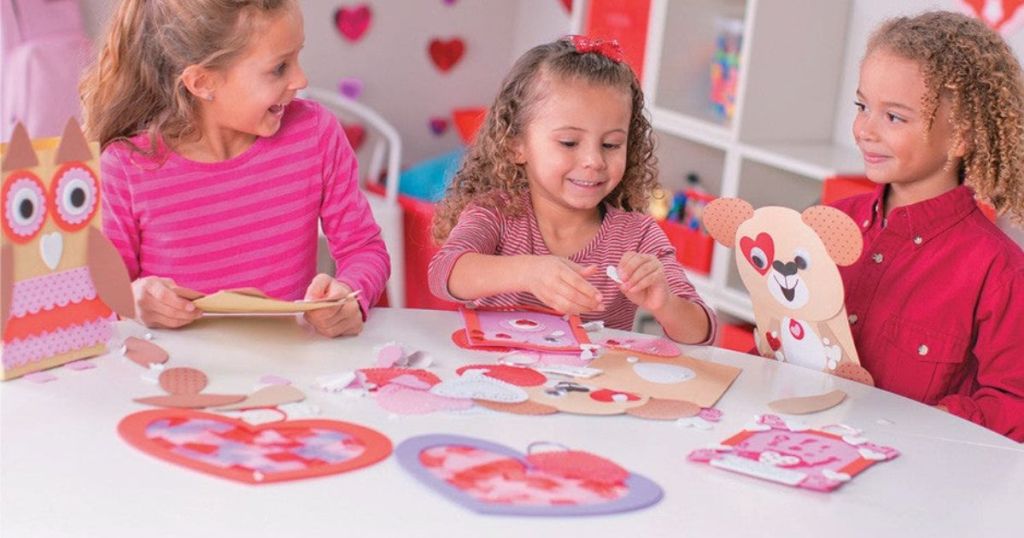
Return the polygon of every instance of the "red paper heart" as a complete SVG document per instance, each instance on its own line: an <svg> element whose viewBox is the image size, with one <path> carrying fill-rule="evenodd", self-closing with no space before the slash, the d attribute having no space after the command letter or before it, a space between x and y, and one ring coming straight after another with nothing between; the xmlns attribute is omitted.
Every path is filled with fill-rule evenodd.
<svg viewBox="0 0 1024 538"><path fill-rule="evenodd" d="M118 426L118 432L126 442L155 457L205 473L250 484L258 484L315 477L335 474L368 466L385 458L391 453L391 441L378 432L355 424L330 420L309 420L283 421L256 426L219 415L180 409L161 409L135 413L124 418Z"/></svg>
<svg viewBox="0 0 1024 538"><path fill-rule="evenodd" d="M770 235L763 232L758 234L756 240L746 237L740 238L740 247L743 254L747 260L759 273L763 275L767 273L774 259L774 244ZM754 263L751 253L755 247L760 249L766 257L763 268Z"/></svg>
<svg viewBox="0 0 1024 538"><path fill-rule="evenodd" d="M1015 23L1011 26L1017 26L1024 14L1020 9L1024 4L1024 0L998 0L994 5L986 0L960 0L962 4L978 18L997 31L1006 31L1011 22ZM989 9L985 9L988 4Z"/></svg>
<svg viewBox="0 0 1024 538"><path fill-rule="evenodd" d="M365 4L361 4L353 7L340 7L335 12L335 24L337 29L341 35L350 41L355 42L362 38L362 37L368 29L372 18L372 12L369 6Z"/></svg>
<svg viewBox="0 0 1024 538"><path fill-rule="evenodd" d="M781 343L780 339L776 337L769 331L765 336L767 342L769 346L773 351L778 351L781 347Z"/></svg>
<svg viewBox="0 0 1024 538"><path fill-rule="evenodd" d="M572 12L572 8L573 0L561 0L562 5L563 5L567 12L571 13Z"/></svg>
<svg viewBox="0 0 1024 538"><path fill-rule="evenodd" d="M443 40L435 38L430 41L428 52L435 66L442 72L446 72L453 68L460 60L464 54L465 48L463 40L459 38L454 38L447 40Z"/></svg>
<svg viewBox="0 0 1024 538"><path fill-rule="evenodd" d="M365 140L366 133L365 128L360 124L354 123L352 124L342 124L343 129L348 140L354 151L358 151Z"/></svg>

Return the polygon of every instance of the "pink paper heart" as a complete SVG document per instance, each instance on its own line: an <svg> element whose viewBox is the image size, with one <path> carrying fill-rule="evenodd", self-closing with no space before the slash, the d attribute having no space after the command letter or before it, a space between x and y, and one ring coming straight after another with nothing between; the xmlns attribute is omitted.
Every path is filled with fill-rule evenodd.
<svg viewBox="0 0 1024 538"><path fill-rule="evenodd" d="M354 77L345 77L340 80L338 87L340 93L345 97L351 99L357 99L363 94L364 84L362 80Z"/></svg>
<svg viewBox="0 0 1024 538"><path fill-rule="evenodd" d="M429 126L432 133L436 136L441 136L446 132L448 127L448 123L447 119L440 117L434 117L429 119Z"/></svg>
<svg viewBox="0 0 1024 538"><path fill-rule="evenodd" d="M251 484L258 484L330 475L367 466L386 458L391 452L391 441L378 432L355 424L330 420L304 420L275 422L256 426L218 415L188 410L162 409L135 413L124 418L118 426L118 432L126 442L155 457L205 473Z"/></svg>
<svg viewBox="0 0 1024 538"><path fill-rule="evenodd" d="M372 19L372 12L370 7L365 4L354 6L342 6L335 11L334 18L336 27L340 34L350 41L355 42L362 38L369 27Z"/></svg>
<svg viewBox="0 0 1024 538"><path fill-rule="evenodd" d="M427 391L407 387L401 384L391 383L379 389L376 393L377 403L384 409L397 414L405 415L426 414L438 411L455 411L468 409L473 406L473 400L450 398L433 394Z"/></svg>

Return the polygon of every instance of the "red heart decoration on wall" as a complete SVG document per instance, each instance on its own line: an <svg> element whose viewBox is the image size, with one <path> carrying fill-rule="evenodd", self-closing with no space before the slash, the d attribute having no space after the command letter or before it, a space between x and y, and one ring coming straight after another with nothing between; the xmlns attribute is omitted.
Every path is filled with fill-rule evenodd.
<svg viewBox="0 0 1024 538"><path fill-rule="evenodd" d="M364 127L360 124L342 124L343 129L348 140L353 150L358 151L365 139L366 132Z"/></svg>
<svg viewBox="0 0 1024 538"><path fill-rule="evenodd" d="M337 30L341 33L341 35L350 41L355 42L362 38L362 37L368 29L372 18L372 11L368 5L364 4L358 6L348 7L341 7L336 10L334 19Z"/></svg>
<svg viewBox="0 0 1024 538"><path fill-rule="evenodd" d="M430 41L428 52L435 66L442 72L446 72L453 68L461 59L465 51L465 46L463 40L459 38L454 38L447 40L443 40L435 38Z"/></svg>
<svg viewBox="0 0 1024 538"><path fill-rule="evenodd" d="M563 5L567 12L571 13L572 9L573 0L561 0L562 5Z"/></svg>
<svg viewBox="0 0 1024 538"><path fill-rule="evenodd" d="M126 442L155 457L205 473L250 484L259 484L331 475L368 466L387 457L391 452L391 441L378 432L355 424L331 420L304 420L275 422L256 426L220 415L181 409L162 409L135 413L124 418L118 425L118 432Z"/></svg>
<svg viewBox="0 0 1024 538"><path fill-rule="evenodd" d="M1024 0L960 0L960 3L978 18L994 29L1005 33L1011 30L1010 26L1017 27L1024 21L1024 11L1019 10L1024 4Z"/></svg>

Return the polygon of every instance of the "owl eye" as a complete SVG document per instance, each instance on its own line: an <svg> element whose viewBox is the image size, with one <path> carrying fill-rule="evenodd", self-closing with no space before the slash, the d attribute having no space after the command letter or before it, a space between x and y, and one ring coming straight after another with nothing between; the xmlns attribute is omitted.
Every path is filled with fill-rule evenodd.
<svg viewBox="0 0 1024 538"><path fill-rule="evenodd" d="M14 241L20 243L29 241L40 229L45 220L46 208L45 190L41 181L33 174L26 172L17 172L9 177L3 191L4 232Z"/></svg>
<svg viewBox="0 0 1024 538"><path fill-rule="evenodd" d="M89 168L80 163L69 163L61 168L55 176L56 189L51 199L61 227L70 230L77 230L87 225L96 212L98 204L99 186L95 176Z"/></svg>

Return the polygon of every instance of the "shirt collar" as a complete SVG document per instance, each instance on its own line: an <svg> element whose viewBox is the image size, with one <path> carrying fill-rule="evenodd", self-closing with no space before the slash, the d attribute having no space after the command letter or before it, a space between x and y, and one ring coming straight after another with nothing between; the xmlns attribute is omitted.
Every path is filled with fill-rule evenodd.
<svg viewBox="0 0 1024 538"><path fill-rule="evenodd" d="M919 237L924 242L941 233L962 220L978 207L973 192L968 186L961 185L945 193L927 200L892 210L888 216L886 228L892 232L915 240ZM869 219L871 227L877 222L881 222L884 197L888 186L883 184L878 186L873 194L872 209Z"/></svg>

